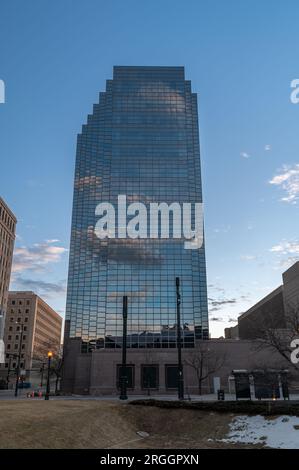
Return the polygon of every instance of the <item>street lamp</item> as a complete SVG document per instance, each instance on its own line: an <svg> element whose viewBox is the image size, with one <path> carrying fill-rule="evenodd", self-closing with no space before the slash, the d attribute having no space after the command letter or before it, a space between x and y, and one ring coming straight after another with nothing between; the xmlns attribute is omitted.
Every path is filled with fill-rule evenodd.
<svg viewBox="0 0 299 470"><path fill-rule="evenodd" d="M42 366L40 370L41 374L41 379L40 386L42 389L43 385L44 369L45 364L43 361Z"/></svg>
<svg viewBox="0 0 299 470"><path fill-rule="evenodd" d="M10 379L10 375L11 369L12 371L11 364L12 358L16 358L19 356L16 354L10 353L6 353L6 356L7 354L9 359L8 364L8 368L6 380L7 384L7 388L8 390Z"/></svg>
<svg viewBox="0 0 299 470"><path fill-rule="evenodd" d="M127 400L127 367L126 360L127 338L127 296L123 296L123 330L122 357L122 364L120 370L120 400Z"/></svg>
<svg viewBox="0 0 299 470"><path fill-rule="evenodd" d="M11 355L9 355L8 368L6 381L7 385L7 390L9 387L10 376L11 364Z"/></svg>
<svg viewBox="0 0 299 470"><path fill-rule="evenodd" d="M178 360L178 399L180 400L184 400L184 385L183 370L181 350L181 333L180 310L181 301L180 290L180 281L179 277L176 277L176 287L177 309L177 338Z"/></svg>
<svg viewBox="0 0 299 470"><path fill-rule="evenodd" d="M18 355L17 370L15 389L15 397L19 396L18 395L19 384L20 368L21 355L23 338L23 324L20 324L21 331L20 332L19 353L18 351ZM19 324L19 322L16 322L16 324Z"/></svg>
<svg viewBox="0 0 299 470"><path fill-rule="evenodd" d="M46 389L45 400L49 400L50 390L50 372L51 360L53 356L53 354L50 350L47 355L48 357L48 363L47 380L47 384Z"/></svg>

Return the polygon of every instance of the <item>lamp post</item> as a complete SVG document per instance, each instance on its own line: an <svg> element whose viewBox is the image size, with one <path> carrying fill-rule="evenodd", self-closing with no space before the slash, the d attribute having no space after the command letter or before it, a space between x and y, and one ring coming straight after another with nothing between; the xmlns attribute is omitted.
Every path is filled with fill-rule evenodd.
<svg viewBox="0 0 299 470"><path fill-rule="evenodd" d="M40 371L41 373L41 380L40 385L41 389L43 387L43 383L44 369L45 364L43 361L42 366Z"/></svg>
<svg viewBox="0 0 299 470"><path fill-rule="evenodd" d="M122 353L122 364L120 372L120 400L127 400L127 369L126 360L127 338L127 296L123 296L123 330Z"/></svg>
<svg viewBox="0 0 299 470"><path fill-rule="evenodd" d="M8 367L7 376L6 383L7 381L7 389L9 388L10 376L11 367L11 363L12 355L9 355Z"/></svg>
<svg viewBox="0 0 299 470"><path fill-rule="evenodd" d="M181 353L181 333L180 310L181 299L180 292L180 281L179 277L176 277L176 287L177 309L177 338L178 360L178 399L180 400L184 400L184 386L183 369Z"/></svg>
<svg viewBox="0 0 299 470"><path fill-rule="evenodd" d="M48 362L47 379L47 384L46 389L45 400L49 400L50 390L50 372L51 360L53 356L53 354L50 350L47 355L48 357Z"/></svg>
<svg viewBox="0 0 299 470"><path fill-rule="evenodd" d="M19 396L18 395L19 384L20 368L21 355L23 338L23 324L20 324L21 331L20 332L19 350L18 352L17 371L16 377L15 392L15 397ZM16 322L17 324L19 323L17 322Z"/></svg>

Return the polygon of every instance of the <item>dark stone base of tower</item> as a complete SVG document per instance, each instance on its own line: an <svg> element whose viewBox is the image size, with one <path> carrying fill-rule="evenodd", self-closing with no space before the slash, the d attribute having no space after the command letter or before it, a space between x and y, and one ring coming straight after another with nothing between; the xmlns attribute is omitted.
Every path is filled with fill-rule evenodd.
<svg viewBox="0 0 299 470"><path fill-rule="evenodd" d="M199 387L195 369L190 364L198 352L198 347L208 348L211 361L210 365L203 361L204 375L209 367L213 367L215 360L219 361L221 367L203 381L201 389L202 394L214 393L214 378L218 377L220 381L220 386L227 393L232 391L232 370L251 370L259 368L266 364L269 368L287 368L289 364L283 363L278 355L268 350L257 350L257 346L253 340L226 340L216 339L212 340L199 342L194 349L183 349L182 354L184 369L184 387L185 399L190 395L198 395ZM65 346L65 357L62 390L66 393L98 395L119 395L119 370L121 363L121 348L112 350L104 349L99 349L89 353L80 353L80 339L70 339ZM130 349L127 353L128 376L129 382L128 395L177 395L177 349L164 349Z"/></svg>

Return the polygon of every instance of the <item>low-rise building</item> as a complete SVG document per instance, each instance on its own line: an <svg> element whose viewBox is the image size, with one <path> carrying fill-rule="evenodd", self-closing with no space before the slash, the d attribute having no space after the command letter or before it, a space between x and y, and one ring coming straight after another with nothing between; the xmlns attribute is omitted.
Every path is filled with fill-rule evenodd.
<svg viewBox="0 0 299 470"><path fill-rule="evenodd" d="M270 328L280 330L284 330L288 328L288 324L293 313L297 312L298 319L299 317L299 260L282 274L283 283L277 288L262 299L238 317L238 325L233 328L228 328L224 331L226 339L235 337L236 331L238 339L253 339L263 337L265 331Z"/></svg>
<svg viewBox="0 0 299 470"><path fill-rule="evenodd" d="M280 286L257 303L248 310L239 316L238 321L238 330L240 339L253 339L259 337L267 327L268 325L276 329L282 329L286 328L286 321L283 286Z"/></svg>
<svg viewBox="0 0 299 470"><path fill-rule="evenodd" d="M225 336L225 339L239 339L239 331L238 324L233 327L231 327L225 328L224 332Z"/></svg>
<svg viewBox="0 0 299 470"><path fill-rule="evenodd" d="M47 360L47 353L50 349L54 355L59 353L61 346L62 317L56 312L42 299L32 291L14 291L9 292L6 318L4 334L5 352L5 364L0 365L0 374L2 378L18 367L19 353L20 355L20 369L26 372L27 379L30 375L33 361L42 362Z"/></svg>

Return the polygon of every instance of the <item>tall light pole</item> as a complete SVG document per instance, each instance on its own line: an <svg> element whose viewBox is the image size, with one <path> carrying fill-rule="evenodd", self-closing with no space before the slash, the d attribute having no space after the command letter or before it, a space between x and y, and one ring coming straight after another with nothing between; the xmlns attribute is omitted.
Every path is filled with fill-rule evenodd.
<svg viewBox="0 0 299 470"><path fill-rule="evenodd" d="M16 381L15 388L15 397L19 396L18 395L19 384L20 368L21 355L23 339L23 324L20 324L21 331L20 332L19 350L18 354L17 369ZM17 322L16 322L17 324L19 323Z"/></svg>
<svg viewBox="0 0 299 470"><path fill-rule="evenodd" d="M122 400L127 400L127 369L126 360L127 338L127 296L123 296L123 327L122 350L122 364L120 372L120 397L118 397Z"/></svg>
<svg viewBox="0 0 299 470"><path fill-rule="evenodd" d="M41 389L43 387L43 383L44 369L45 364L43 361L42 366L40 371L41 373L41 380L40 385Z"/></svg>
<svg viewBox="0 0 299 470"><path fill-rule="evenodd" d="M46 389L45 400L49 400L50 390L50 372L51 360L53 356L53 354L50 350L47 355L48 357L48 362L47 379L47 384Z"/></svg>
<svg viewBox="0 0 299 470"><path fill-rule="evenodd" d="M8 367L7 376L7 380L6 378L7 386L7 390L9 387L10 376L11 366L11 362L12 356L10 353L9 356Z"/></svg>
<svg viewBox="0 0 299 470"><path fill-rule="evenodd" d="M184 400L184 386L183 369L181 351L181 332L180 309L181 302L180 289L180 281L179 277L176 277L176 288L177 310L177 339L178 361L178 399L180 400Z"/></svg>

